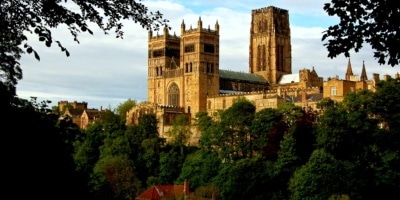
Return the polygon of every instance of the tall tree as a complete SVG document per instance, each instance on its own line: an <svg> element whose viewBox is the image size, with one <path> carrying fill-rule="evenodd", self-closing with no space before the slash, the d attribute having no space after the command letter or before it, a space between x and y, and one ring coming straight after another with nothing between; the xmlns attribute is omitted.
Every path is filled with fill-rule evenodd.
<svg viewBox="0 0 400 200"><path fill-rule="evenodd" d="M220 114L221 119L220 124L222 132L217 133L215 134L219 134L218 138L219 145L222 149L221 153L225 155L224 157L229 160L234 160L251 156L252 149L251 148L250 126L255 114L255 106L251 102L246 99L239 98L235 100L234 104L229 108Z"/></svg>
<svg viewBox="0 0 400 200"><path fill-rule="evenodd" d="M400 6L396 0L364 0L360 1L344 0L331 0L331 3L326 3L323 9L331 16L337 16L339 19L339 23L331 26L324 32L322 40L328 40L325 44L329 53L328 57L332 58L343 53L346 57L350 56L349 51L353 49L357 52L362 48L364 43L370 44L375 51L374 56L378 61L379 64L387 64L394 66L399 64L400 56L400 51L398 47L400 46L400 21L398 20L400 17Z"/></svg>
<svg viewBox="0 0 400 200"><path fill-rule="evenodd" d="M157 30L162 26L166 26L167 20L162 19L163 15L159 11L152 12L144 5L134 0L105 1L103 0L81 1L73 0L39 0L35 1L27 0L9 0L0 2L0 27L2 27L0 34L0 71L2 75L1 81L14 93L18 80L22 79L22 70L19 61L22 54L27 53L33 53L36 59L40 60L39 53L29 44L28 40L27 33L31 33L37 35L39 40L49 47L55 42L68 57L69 53L59 40L55 40L51 33L51 29L63 27L59 25L65 25L66 29L72 36L74 40L79 43L78 37L83 31L92 34L89 24L94 24L106 33L114 30L117 38L123 38L123 20L130 20L141 25L144 28Z"/></svg>
<svg viewBox="0 0 400 200"><path fill-rule="evenodd" d="M119 104L116 109L116 110L118 114L122 120L126 120L126 114L132 107L136 106L137 102L136 100L133 100L129 98L128 100L124 102Z"/></svg>
<svg viewBox="0 0 400 200"><path fill-rule="evenodd" d="M271 160L276 158L279 147L279 143L287 129L286 125L283 120L283 116L277 109L267 108L256 113L254 118L251 124L251 134L253 139L252 144L253 142L253 151L257 152L267 159Z"/></svg>
<svg viewBox="0 0 400 200"><path fill-rule="evenodd" d="M332 155L321 149L318 149L313 152L308 162L295 172L292 178L291 177L289 188L292 192L291 199L328 199L333 196L336 197L346 193L347 180L345 168L341 162L335 159Z"/></svg>

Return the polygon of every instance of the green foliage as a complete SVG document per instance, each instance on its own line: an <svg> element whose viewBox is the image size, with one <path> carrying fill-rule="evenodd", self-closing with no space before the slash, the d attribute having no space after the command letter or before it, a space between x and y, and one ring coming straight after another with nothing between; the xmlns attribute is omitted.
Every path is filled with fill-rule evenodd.
<svg viewBox="0 0 400 200"><path fill-rule="evenodd" d="M117 113L120 117L121 120L126 120L126 115L129 110L133 107L137 105L137 104L136 100L133 100L129 98L128 100L124 102L119 104L116 109Z"/></svg>
<svg viewBox="0 0 400 200"><path fill-rule="evenodd" d="M140 183L135 177L135 173L132 161L128 159L127 155L121 154L116 155L108 155L102 158L98 161L93 169L92 177L90 182L94 191L100 193L111 191L115 199L132 199L136 197L141 188ZM112 196L106 193L105 196Z"/></svg>
<svg viewBox="0 0 400 200"><path fill-rule="evenodd" d="M290 182L289 188L292 193L291 199L327 199L333 195L335 196L337 195L346 194L347 183L346 182L347 174L344 166L330 154L321 149L316 149L312 154L309 161L299 169L295 172Z"/></svg>
<svg viewBox="0 0 400 200"><path fill-rule="evenodd" d="M193 190L201 186L205 186L210 184L213 177L218 174L219 166L221 165L221 161L218 156L219 155L215 152L202 150L200 149L191 154L187 156L183 165L181 174L177 180L178 183L182 183L186 178L190 183L190 188Z"/></svg>
<svg viewBox="0 0 400 200"><path fill-rule="evenodd" d="M267 159L274 159L279 151L279 144L283 136L287 129L287 127L283 120L283 115L276 109L267 108L260 111L256 113L254 118L251 124L251 133L253 140L254 147L253 149Z"/></svg>
<svg viewBox="0 0 400 200"><path fill-rule="evenodd" d="M189 144L192 133L190 130L190 124L186 115L179 115L178 117L173 120L172 128L169 130L168 135L173 138L172 139L171 142L175 145L180 146Z"/></svg>
<svg viewBox="0 0 400 200"><path fill-rule="evenodd" d="M268 167L261 157L254 157L252 158L247 158L241 159L235 162L228 163L224 163L221 167L218 175L214 177L213 184L218 187L219 191L219 199L269 199L268 196L269 196L267 188L270 179L266 170Z"/></svg>
<svg viewBox="0 0 400 200"><path fill-rule="evenodd" d="M400 56L398 34L400 27L400 23L398 19L400 18L399 9L399 5L397 1L393 0L354 1L350 0L331 0L331 3L326 3L324 9L328 14L330 16L337 16L339 19L339 23L335 25L330 26L324 33L322 40L327 40L327 43L323 44L327 47L328 53L328 57L332 58L343 53L346 57L350 56L349 51L353 49L356 53L362 48L364 43L369 44L375 51L374 56L378 61L379 64L387 64L394 66L399 64Z"/></svg>
<svg viewBox="0 0 400 200"><path fill-rule="evenodd" d="M217 136L218 144L221 148L221 154L224 159L230 160L234 160L253 156L252 155L252 140L250 130L251 123L254 117L255 111L255 107L252 103L247 100L243 99L238 99L231 107L221 113L220 117L221 121L220 122L219 133L217 132L214 134L220 134Z"/></svg>
<svg viewBox="0 0 400 200"><path fill-rule="evenodd" d="M185 157L185 156L181 154L181 149L177 148L172 148L168 151L160 153L160 163L159 184L170 184L174 182L179 176L180 170L178 170L182 168Z"/></svg>

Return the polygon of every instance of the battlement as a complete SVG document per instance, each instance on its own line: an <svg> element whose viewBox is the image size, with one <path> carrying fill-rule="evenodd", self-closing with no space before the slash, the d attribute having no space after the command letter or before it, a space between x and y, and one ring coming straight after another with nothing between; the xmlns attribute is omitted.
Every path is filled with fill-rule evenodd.
<svg viewBox="0 0 400 200"><path fill-rule="evenodd" d="M263 13L267 13L269 9L270 10L273 10L274 13L287 14L288 14L288 10L272 6L268 6L270 7L265 7L257 9L252 10L252 14Z"/></svg>
<svg viewBox="0 0 400 200"><path fill-rule="evenodd" d="M157 31L156 35L152 35L152 32L149 32L149 40L165 39L174 39L178 40L181 38L175 34L174 35L168 34L162 34L160 35Z"/></svg>
<svg viewBox="0 0 400 200"><path fill-rule="evenodd" d="M185 29L184 33L192 33L199 32L212 33L214 34L218 32L209 28L200 28L202 29L195 28L191 28L186 30Z"/></svg>

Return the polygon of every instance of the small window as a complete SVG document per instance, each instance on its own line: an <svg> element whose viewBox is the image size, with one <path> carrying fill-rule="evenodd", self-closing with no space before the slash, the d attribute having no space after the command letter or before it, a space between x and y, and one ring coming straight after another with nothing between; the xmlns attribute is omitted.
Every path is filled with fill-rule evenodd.
<svg viewBox="0 0 400 200"><path fill-rule="evenodd" d="M215 53L215 49L213 44L209 44L205 43L204 46L204 52L206 53L210 53L214 54Z"/></svg>
<svg viewBox="0 0 400 200"><path fill-rule="evenodd" d="M194 49L195 45L193 44L187 44L189 45L185 45L185 53L192 52L196 51L195 50L195 47Z"/></svg>
<svg viewBox="0 0 400 200"><path fill-rule="evenodd" d="M337 96L337 88L334 86L332 86L331 89L331 96Z"/></svg>

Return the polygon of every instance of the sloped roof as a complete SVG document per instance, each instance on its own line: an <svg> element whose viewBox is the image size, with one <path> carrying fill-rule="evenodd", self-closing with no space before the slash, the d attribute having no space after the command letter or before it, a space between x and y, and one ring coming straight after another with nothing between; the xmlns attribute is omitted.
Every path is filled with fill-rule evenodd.
<svg viewBox="0 0 400 200"><path fill-rule="evenodd" d="M82 114L84 110L80 108L68 108L65 110L65 114L70 116L74 118L75 117L80 117Z"/></svg>
<svg viewBox="0 0 400 200"><path fill-rule="evenodd" d="M84 111L87 113L89 119L100 118L103 112L104 111L100 111L96 109L88 109Z"/></svg>
<svg viewBox="0 0 400 200"><path fill-rule="evenodd" d="M281 79L278 82L278 84L296 83L298 83L300 81L299 76L299 74L285 74L287 75L282 75Z"/></svg>
<svg viewBox="0 0 400 200"><path fill-rule="evenodd" d="M142 193L137 197L136 196L136 200L154 200L169 199L171 198L176 199L180 199L184 194L184 185L156 185L158 186L153 186L148 189Z"/></svg>
<svg viewBox="0 0 400 200"><path fill-rule="evenodd" d="M261 75L255 74L246 73L242 72L238 72L226 70L221 70L220 68L219 73L220 78L226 79L237 80L242 80L248 82L258 82L265 83L266 81Z"/></svg>

